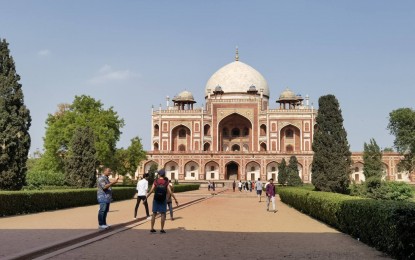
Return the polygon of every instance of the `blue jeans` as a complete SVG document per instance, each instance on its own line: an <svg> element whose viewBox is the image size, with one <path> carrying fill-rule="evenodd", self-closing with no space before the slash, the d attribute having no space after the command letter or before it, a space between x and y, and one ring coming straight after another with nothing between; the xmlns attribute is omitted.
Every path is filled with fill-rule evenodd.
<svg viewBox="0 0 415 260"><path fill-rule="evenodd" d="M99 203L100 209L99 207L98 217L98 221L100 226L103 225L107 225L106 220L107 214L109 210L110 204L111 203Z"/></svg>

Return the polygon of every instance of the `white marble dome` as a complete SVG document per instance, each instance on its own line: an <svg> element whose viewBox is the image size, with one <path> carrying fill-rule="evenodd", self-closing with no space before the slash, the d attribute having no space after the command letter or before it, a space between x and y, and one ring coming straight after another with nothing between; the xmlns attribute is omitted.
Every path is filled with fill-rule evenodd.
<svg viewBox="0 0 415 260"><path fill-rule="evenodd" d="M258 90L258 95L263 88L263 95L269 97L270 93L269 88L267 82L263 76L256 70L250 66L242 62L238 61L233 62L228 64L221 68L212 75L208 81L205 88L205 96L208 96L209 90L211 95L218 85L219 85L225 94L232 93L247 93L251 86L255 86L256 90Z"/></svg>

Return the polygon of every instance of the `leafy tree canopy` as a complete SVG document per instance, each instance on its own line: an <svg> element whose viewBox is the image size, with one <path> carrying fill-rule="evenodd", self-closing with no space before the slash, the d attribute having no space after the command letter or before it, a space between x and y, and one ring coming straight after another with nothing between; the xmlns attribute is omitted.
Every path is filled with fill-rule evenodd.
<svg viewBox="0 0 415 260"><path fill-rule="evenodd" d="M397 151L404 155L404 159L398 165L400 170L405 170L411 172L415 171L415 111L411 108L401 108L391 112L389 115L390 116L389 121L388 128L391 134L395 135L394 146L396 147Z"/></svg>
<svg viewBox="0 0 415 260"><path fill-rule="evenodd" d="M316 118L317 127L314 136L312 147L314 152L312 166L312 182L317 190L328 191L342 193L346 193L350 182L349 177L351 163L351 154L348 143L346 130L344 129L343 120L339 103L334 95L327 95L319 98L319 107L318 114Z"/></svg>
<svg viewBox="0 0 415 260"><path fill-rule="evenodd" d="M125 176L126 174L130 174L133 176L140 162L146 158L146 153L143 149L140 137L134 137L131 141L130 146L126 149L120 148L122 149L117 149L116 154L116 166L115 170L120 174Z"/></svg>
<svg viewBox="0 0 415 260"><path fill-rule="evenodd" d="M298 161L296 157L297 156L291 156L289 162L287 169L287 174L288 176L287 181L287 185L290 186L300 186L302 185L302 181L299 175L298 165Z"/></svg>
<svg viewBox="0 0 415 260"><path fill-rule="evenodd" d="M75 131L72 139L70 145L70 149L65 160L65 173L67 182L72 186L88 188L94 187L96 182L96 167L97 169L96 153L94 137L94 133L90 127L78 127Z"/></svg>
<svg viewBox="0 0 415 260"><path fill-rule="evenodd" d="M19 83L20 77L17 73L13 59L8 48L8 44L5 39L0 39L0 189L15 190L21 189L25 183L26 171L26 163L31 142L29 131L31 123L30 113L24 104L24 98L21 84Z"/></svg>
<svg viewBox="0 0 415 260"><path fill-rule="evenodd" d="M286 162L284 158L283 158L281 162L278 166L278 183L281 185L285 185L287 182L288 174L287 176Z"/></svg>
<svg viewBox="0 0 415 260"><path fill-rule="evenodd" d="M116 144L120 137L121 132L120 130L124 125L124 120L119 117L112 107L108 109L104 109L102 103L89 96L83 95L76 96L72 104L62 104L58 106L58 111L54 114L49 114L46 123L46 132L44 140L44 144L45 152L40 161L40 168L55 171L63 171L63 161L60 156L64 155L66 151L71 149L70 142L76 129L80 127L88 127L92 129L95 137L95 146L97 163L112 166L114 162L114 156L116 148Z"/></svg>
<svg viewBox="0 0 415 260"><path fill-rule="evenodd" d="M363 159L364 163L363 172L366 178L367 179L371 177L376 177L380 179L381 178L383 174L383 170L382 153L379 146L377 144L373 137L368 145L365 141L364 146Z"/></svg>

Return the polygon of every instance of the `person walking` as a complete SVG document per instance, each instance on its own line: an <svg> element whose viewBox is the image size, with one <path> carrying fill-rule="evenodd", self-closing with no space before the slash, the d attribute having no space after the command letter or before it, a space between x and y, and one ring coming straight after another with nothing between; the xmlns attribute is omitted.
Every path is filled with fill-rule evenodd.
<svg viewBox="0 0 415 260"><path fill-rule="evenodd" d="M235 179L232 184L233 192L235 192L236 184Z"/></svg>
<svg viewBox="0 0 415 260"><path fill-rule="evenodd" d="M242 191L242 183L240 179L238 183L238 188L241 193Z"/></svg>
<svg viewBox="0 0 415 260"><path fill-rule="evenodd" d="M170 188L171 192L172 193L167 195L167 204L170 214L170 218L173 222L174 221L173 212L172 199L172 195L174 192L174 187L170 179L169 181L167 177L165 177L165 180L168 181Z"/></svg>
<svg viewBox="0 0 415 260"><path fill-rule="evenodd" d="M267 205L267 211L269 211L269 205L271 201L273 208L273 212L276 213L275 197L275 185L273 183L273 179L271 178L266 186Z"/></svg>
<svg viewBox="0 0 415 260"><path fill-rule="evenodd" d="M110 182L108 176L113 173L112 172L110 168L104 168L104 170L102 174L98 179L97 184L97 198L99 205L98 217L99 229L102 230L108 229L111 226L107 225L106 219L109 210L111 201L112 201L112 191L111 187L118 182L118 177L112 182Z"/></svg>
<svg viewBox="0 0 415 260"><path fill-rule="evenodd" d="M250 179L248 182L249 191L252 192L252 184Z"/></svg>
<svg viewBox="0 0 415 260"><path fill-rule="evenodd" d="M150 174L146 173L142 176L144 177L137 183L137 188L136 186L137 192L137 199L135 208L134 213L134 219L137 219L137 212L141 201L143 201L144 206L145 206L147 220L151 218L149 212L148 203L146 198L148 191L148 181L149 175Z"/></svg>
<svg viewBox="0 0 415 260"><path fill-rule="evenodd" d="M255 187L257 195L259 199L259 202L261 202L261 197L263 189L263 186L261 180L260 182L260 178L259 177L255 184Z"/></svg>
<svg viewBox="0 0 415 260"><path fill-rule="evenodd" d="M167 203L167 196L171 194L175 201L178 207L178 202L175 196L171 191L171 189L166 180L164 179L165 175L165 171L166 170L162 169L158 171L158 178L154 182L151 189L146 197L146 200L154 191L153 208L152 207L153 214L151 220L151 228L150 232L155 234L156 230L154 228L155 220L157 213L161 213L161 228L160 233L166 233L164 229L165 221L166 217Z"/></svg>

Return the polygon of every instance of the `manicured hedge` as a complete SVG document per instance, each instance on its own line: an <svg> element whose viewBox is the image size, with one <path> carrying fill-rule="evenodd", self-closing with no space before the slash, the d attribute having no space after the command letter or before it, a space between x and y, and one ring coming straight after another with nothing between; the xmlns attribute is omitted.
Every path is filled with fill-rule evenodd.
<svg viewBox="0 0 415 260"><path fill-rule="evenodd" d="M0 192L0 216L4 216L39 212L74 207L97 204L97 188L92 188L90 189L76 189L33 191L8 191ZM129 199L133 198L136 191L134 187L113 187L113 201Z"/></svg>
<svg viewBox="0 0 415 260"><path fill-rule="evenodd" d="M415 259L415 203L411 202L389 201L384 201L358 198L346 195L324 192L320 192L305 190L297 188L287 188L279 190L280 197L283 202L332 226L356 238L365 243L389 254L399 259Z"/></svg>
<svg viewBox="0 0 415 260"><path fill-rule="evenodd" d="M198 190L200 186L200 184L178 184L174 185L174 193L184 192L187 191Z"/></svg>

